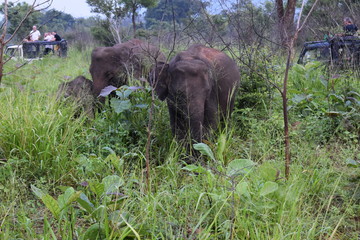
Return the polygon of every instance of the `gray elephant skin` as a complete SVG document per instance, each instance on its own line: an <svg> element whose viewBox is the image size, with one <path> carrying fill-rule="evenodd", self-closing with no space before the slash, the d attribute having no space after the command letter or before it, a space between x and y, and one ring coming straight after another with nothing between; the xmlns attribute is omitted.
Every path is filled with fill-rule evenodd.
<svg viewBox="0 0 360 240"><path fill-rule="evenodd" d="M99 47L94 49L91 56L90 72L93 80L93 93L95 97L98 97L101 92L101 90L107 86L112 85L116 87L119 87L128 83L128 77L133 76L139 78L148 74L152 65L153 65L158 61L165 61L166 59L163 53L160 52L159 48L153 46L146 42L136 39L134 39L127 42L115 45L111 47ZM101 101L104 101L104 98L100 98Z"/></svg>
<svg viewBox="0 0 360 240"><path fill-rule="evenodd" d="M236 90L240 81L240 75L239 70L235 62L224 53L218 50L201 45L194 45L176 55L168 64L164 63L159 63L150 74L148 80L154 89L160 100L166 99L170 117L170 122L173 134L180 140L185 139L189 136L193 141L200 142L206 136L210 129L216 129L219 120L228 117L233 108Z"/></svg>
<svg viewBox="0 0 360 240"><path fill-rule="evenodd" d="M94 117L94 98L92 93L93 87L93 82L83 76L78 76L73 80L69 82L65 82L60 84L58 88L57 95L57 99L59 100L63 98L69 101L75 102L77 106L77 110L75 114L77 117L83 111L90 117Z"/></svg>

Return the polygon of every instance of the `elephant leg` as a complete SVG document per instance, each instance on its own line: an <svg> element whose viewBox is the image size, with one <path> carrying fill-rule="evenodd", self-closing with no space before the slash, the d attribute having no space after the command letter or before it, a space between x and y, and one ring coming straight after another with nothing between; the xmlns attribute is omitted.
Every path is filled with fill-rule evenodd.
<svg viewBox="0 0 360 240"><path fill-rule="evenodd" d="M212 129L216 129L220 117L219 114L220 114L218 110L219 108L219 106L218 99L215 97L211 98L208 98L205 104L204 121L204 134L206 135Z"/></svg>

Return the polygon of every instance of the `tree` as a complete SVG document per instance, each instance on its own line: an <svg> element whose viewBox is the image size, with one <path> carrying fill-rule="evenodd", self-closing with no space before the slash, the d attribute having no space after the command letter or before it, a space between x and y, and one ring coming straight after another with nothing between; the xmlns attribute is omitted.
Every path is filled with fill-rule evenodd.
<svg viewBox="0 0 360 240"><path fill-rule="evenodd" d="M136 12L137 10L138 9L142 7L146 8L154 6L156 4L156 0L123 0L125 4L125 8L129 10L131 13L132 22L133 26L133 32L135 37L136 27L135 18L137 14Z"/></svg>
<svg viewBox="0 0 360 240"><path fill-rule="evenodd" d="M44 26L43 32L44 31L52 31L56 30L58 32L64 32L73 28L75 24L75 20L72 15L61 12L54 9L51 9L40 16L39 20L40 24Z"/></svg>
<svg viewBox="0 0 360 240"><path fill-rule="evenodd" d="M111 29L110 23L109 19L105 19L97 18L95 20L95 25L91 27L91 32L95 39L99 41L102 44L106 46L112 46L117 43L121 43L121 40L116 41L111 33L110 29Z"/></svg>
<svg viewBox="0 0 360 240"><path fill-rule="evenodd" d="M154 7L147 10L145 18L147 22L147 28L159 21L163 21L170 22L174 20L178 23L180 23L190 16L198 14L201 12L201 8L202 0L174 0L170 1L166 0L160 0L160 2Z"/></svg>
<svg viewBox="0 0 360 240"><path fill-rule="evenodd" d="M348 0L344 1L332 0L323 0L318 2L317 6L312 15L310 16L309 21L303 35L309 40L320 39L324 37L325 35L341 33L343 31L342 26L344 17L351 17L358 26L360 22L359 14L357 14L360 10L360 1L356 0ZM309 0L306 5L304 9L304 13L306 14L309 12L311 5L315 0Z"/></svg>
<svg viewBox="0 0 360 240"><path fill-rule="evenodd" d="M38 11L32 13L25 19L23 19L32 6L24 2L16 4L12 2L8 3L4 2L0 7L0 13L5 14L5 7L7 7L7 14L8 22L7 31L9 34L15 33L14 40L20 41L26 37L29 33L33 25L37 25L39 22L39 18L42 14ZM17 27L21 23L20 29ZM18 28L18 30L16 32L14 31Z"/></svg>
<svg viewBox="0 0 360 240"><path fill-rule="evenodd" d="M292 34L294 26L294 21L295 11L297 0L288 0L286 4L286 8L284 5L284 0L275 0L276 9L278 25L279 29L279 36L282 44L285 45L289 44L290 36Z"/></svg>
<svg viewBox="0 0 360 240"><path fill-rule="evenodd" d="M131 16L133 28L133 34L135 37L136 29L136 22L137 10L141 8L146 8L154 6L156 4L156 0L87 0L87 3L92 7L92 11L98 13L104 14L108 19L116 19L123 18L126 14L130 14Z"/></svg>

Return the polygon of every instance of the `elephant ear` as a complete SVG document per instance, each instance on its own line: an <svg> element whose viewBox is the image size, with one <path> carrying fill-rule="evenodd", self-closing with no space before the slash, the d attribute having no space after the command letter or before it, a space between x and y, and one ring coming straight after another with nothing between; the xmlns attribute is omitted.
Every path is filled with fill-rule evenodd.
<svg viewBox="0 0 360 240"><path fill-rule="evenodd" d="M169 64L163 63L164 62L159 62L154 68L152 72L151 72L148 80L151 85L155 90L156 93L161 101L165 100L168 94L168 88L169 76L168 72Z"/></svg>

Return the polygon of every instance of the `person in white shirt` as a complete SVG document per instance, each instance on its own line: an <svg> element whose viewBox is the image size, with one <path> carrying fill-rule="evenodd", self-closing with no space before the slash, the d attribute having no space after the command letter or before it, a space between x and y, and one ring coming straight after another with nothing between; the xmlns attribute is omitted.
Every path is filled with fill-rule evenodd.
<svg viewBox="0 0 360 240"><path fill-rule="evenodd" d="M45 33L44 36L44 41L55 41L55 40L54 36L50 33ZM46 55L50 52L53 51L53 45L45 45L44 55Z"/></svg>
<svg viewBox="0 0 360 240"><path fill-rule="evenodd" d="M30 35L30 41L38 41L41 35L42 34L38 31L36 26L34 25L32 30L29 35Z"/></svg>

